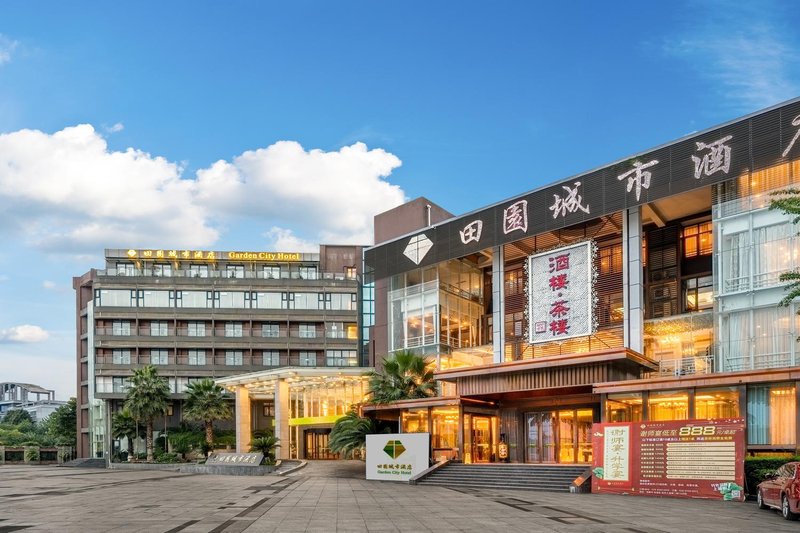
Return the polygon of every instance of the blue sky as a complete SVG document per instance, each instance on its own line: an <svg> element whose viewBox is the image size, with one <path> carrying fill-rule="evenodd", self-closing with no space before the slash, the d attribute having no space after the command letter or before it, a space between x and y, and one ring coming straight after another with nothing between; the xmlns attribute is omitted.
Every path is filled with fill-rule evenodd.
<svg viewBox="0 0 800 533"><path fill-rule="evenodd" d="M0 379L33 382L56 390L62 399L74 394L74 299L70 278L102 264L102 248L133 246L303 250L318 242L369 242L372 215L423 194L456 215L800 95L800 4L789 2L650 2L578 2L570 4L523 2L138 2L129 4L21 2L0 3Z"/></svg>

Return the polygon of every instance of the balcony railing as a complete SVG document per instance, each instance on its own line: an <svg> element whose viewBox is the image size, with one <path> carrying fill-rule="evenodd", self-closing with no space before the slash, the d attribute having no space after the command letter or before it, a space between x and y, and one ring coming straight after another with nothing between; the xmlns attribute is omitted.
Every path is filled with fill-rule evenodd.
<svg viewBox="0 0 800 533"><path fill-rule="evenodd" d="M675 359L660 360L658 374L662 376L679 376L701 374L711 374L714 370L714 355L701 356Z"/></svg>

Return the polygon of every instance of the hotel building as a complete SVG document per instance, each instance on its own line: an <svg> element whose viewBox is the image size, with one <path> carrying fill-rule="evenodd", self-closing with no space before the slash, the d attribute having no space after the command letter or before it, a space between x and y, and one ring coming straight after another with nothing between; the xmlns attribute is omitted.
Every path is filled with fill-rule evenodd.
<svg viewBox="0 0 800 533"><path fill-rule="evenodd" d="M106 249L104 269L94 269L72 280L76 292L77 322L78 457L104 457L111 449L111 415L122 407L133 370L149 364L157 365L160 375L167 378L172 396L166 418L155 421L157 430L177 426L182 419L181 407L188 383L208 377L217 379L240 374L264 373L281 377L281 383L292 382L295 375L307 376L304 386L317 386L325 376L338 376L343 393L361 400L362 361L358 343L358 297L362 259L362 247L321 245L318 253L254 252L138 249ZM273 394L262 394L249 403L246 413L237 413L236 426L249 425L240 440L245 448L253 430L273 430L286 437L281 443L300 457L326 456L329 425L312 418L294 424L294 435L308 440L289 442L287 411L277 412ZM344 409L344 405L333 405L331 415Z"/></svg>
<svg viewBox="0 0 800 533"><path fill-rule="evenodd" d="M364 408L370 416L401 421L402 432L429 431L432 435L432 455L474 463L496 461L501 441L513 462L579 464L592 462L591 426L594 422L745 418L748 453L796 452L800 441L797 407L800 396L800 303L779 306L786 293L780 274L800 268L800 239L794 218L769 208L771 193L800 183L800 99L796 99L460 216L453 216L423 197L375 218L376 245L365 252L365 272L374 279L374 319L369 338L370 353L376 362L401 349L426 355L436 367L441 393L439 397Z"/></svg>

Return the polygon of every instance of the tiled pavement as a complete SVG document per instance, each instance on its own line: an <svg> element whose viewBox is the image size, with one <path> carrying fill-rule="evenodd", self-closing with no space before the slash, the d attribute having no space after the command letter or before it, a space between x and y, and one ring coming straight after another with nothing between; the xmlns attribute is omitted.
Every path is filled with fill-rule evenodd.
<svg viewBox="0 0 800 533"><path fill-rule="evenodd" d="M759 511L753 503L684 500L516 491L460 491L434 486L410 486L400 483L364 481L362 462L329 462L312 464L290 476L240 477L191 475L157 471L121 471L25 466L0 466L0 533L13 531L104 532L108 531L185 532L352 532L377 531L441 532L462 531L489 532L621 532L625 533L793 531L800 532L800 523L783 521L775 511Z"/></svg>

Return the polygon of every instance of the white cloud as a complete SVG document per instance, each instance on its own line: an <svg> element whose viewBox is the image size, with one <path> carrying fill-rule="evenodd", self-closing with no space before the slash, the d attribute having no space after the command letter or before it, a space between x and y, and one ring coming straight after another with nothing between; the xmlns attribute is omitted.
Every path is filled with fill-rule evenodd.
<svg viewBox="0 0 800 533"><path fill-rule="evenodd" d="M292 230L274 226L263 235L267 240L268 248L279 251L285 250L286 251L315 253L319 251L319 242L314 242L300 238L294 234Z"/></svg>
<svg viewBox="0 0 800 533"><path fill-rule="evenodd" d="M786 25L783 8L791 5L765 4L705 2L691 4L692 16L679 35L667 41L664 49L668 55L684 59L699 76L716 87L716 97L742 111L769 106L794 97L800 92L800 45L796 29Z"/></svg>
<svg viewBox="0 0 800 533"><path fill-rule="evenodd" d="M110 151L105 140L92 126L83 124L49 134L35 130L22 130L0 135L0 203L6 206L0 213L0 230L18 232L27 244L46 251L86 254L108 247L148 246L181 247L208 247L219 240L220 224L246 220L249 228L292 228L292 234L269 231L269 239L307 248L309 238L323 242L371 244L373 216L405 201L403 190L385 180L402 162L395 156L381 149L369 149L361 142L334 151L306 150L296 142L280 141L266 148L245 152L229 161L221 160L197 172L195 177L183 176L183 165L131 148L124 151Z"/></svg>
<svg viewBox="0 0 800 533"><path fill-rule="evenodd" d="M12 53L18 45L18 41L12 40L0 33L0 66L11 61Z"/></svg>
<svg viewBox="0 0 800 533"><path fill-rule="evenodd" d="M306 150L297 142L281 141L266 148L245 152L230 162L220 161L198 172L198 200L210 209L216 209L231 216L242 215L269 218L292 226L297 233L310 234L326 242L371 244L373 215L399 205L406 199L402 189L384 180L402 163L397 157L381 149L368 149L366 145L359 142L336 151Z"/></svg>
<svg viewBox="0 0 800 533"><path fill-rule="evenodd" d="M46 341L49 337L49 333L38 326L25 324L25 325L14 326L7 329L0 330L0 342L21 343L37 343Z"/></svg>
<svg viewBox="0 0 800 533"><path fill-rule="evenodd" d="M120 122L118 122L113 125L109 127L104 128L106 132L110 134L112 133L116 133L124 130L124 124Z"/></svg>
<svg viewBox="0 0 800 533"><path fill-rule="evenodd" d="M45 280L44 282L43 280L42 286L43 288L48 290L52 290L56 289L57 285L55 282L49 280Z"/></svg>

